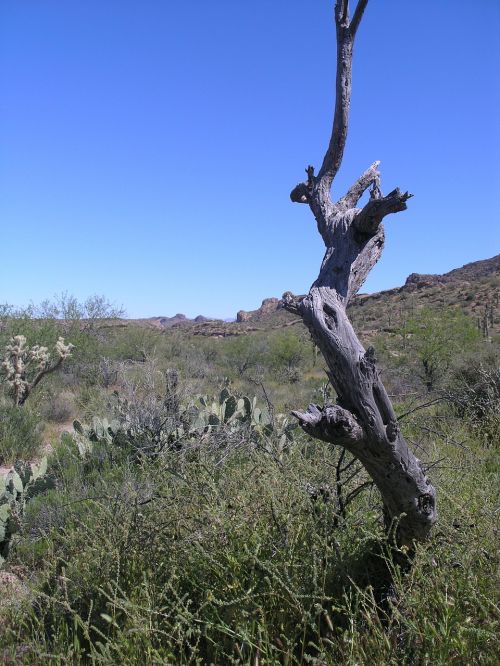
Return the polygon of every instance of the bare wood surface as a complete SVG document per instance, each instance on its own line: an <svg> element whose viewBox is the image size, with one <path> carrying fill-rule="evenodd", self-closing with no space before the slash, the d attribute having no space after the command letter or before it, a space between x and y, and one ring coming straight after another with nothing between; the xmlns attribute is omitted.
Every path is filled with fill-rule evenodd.
<svg viewBox="0 0 500 666"><path fill-rule="evenodd" d="M348 0L337 0L335 7L337 47L336 98L331 137L318 176L310 165L306 170L308 180L296 186L290 195L293 202L309 204L326 247L318 277L305 298L298 299L288 292L283 296L285 307L290 311L301 316L328 365L330 380L337 394L337 404L323 407L312 405L304 412L293 412L306 432L322 440L345 448L358 458L370 475L380 491L388 520L397 523L397 538L400 545L424 540L436 519L436 492L402 435L390 400L378 374L373 349L365 350L358 339L346 314L347 303L358 291L381 255L384 244L384 230L382 221L387 215L405 210L407 201L412 195L397 188L384 197L380 183L379 162L374 162L349 189L347 193L334 203L331 197L332 184L341 164L347 136L351 93L353 41L369 0L359 0L350 22ZM359 200L370 187L370 199L361 209L357 207Z"/></svg>

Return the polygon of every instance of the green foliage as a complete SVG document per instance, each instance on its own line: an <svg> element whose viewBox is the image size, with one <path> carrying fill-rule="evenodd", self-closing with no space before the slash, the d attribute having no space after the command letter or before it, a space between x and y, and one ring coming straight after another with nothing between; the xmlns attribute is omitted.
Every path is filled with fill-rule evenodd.
<svg viewBox="0 0 500 666"><path fill-rule="evenodd" d="M111 329L108 333L107 338L99 351L101 356L106 356L115 361L120 360L142 362L153 355L155 349L158 345L160 337L159 333L156 331L138 327L128 327L127 330L120 329L114 330Z"/></svg>
<svg viewBox="0 0 500 666"><path fill-rule="evenodd" d="M402 294L368 302L355 311L371 335L382 330L380 308L390 313L389 329L376 341L385 381L389 380L390 392L406 396L397 413L410 412L420 400L415 368L426 382L423 361L429 347L439 364L433 382L455 402L433 405L400 420L405 436L418 447L418 454L439 491L439 523L429 542L418 547L411 562L386 540L377 492L353 459L319 441L312 441L283 413L313 401L332 399L320 364L315 368L310 342L299 327L254 331L237 338L193 336L185 329L163 331L127 326L85 328L81 318L74 329L82 343L64 375L53 376L36 398L41 414L46 400L64 390L75 396L75 432L63 436L49 462L48 483L31 495L20 464L8 481L9 500L0 504L0 536L4 541L5 574L25 576L25 596L0 585L0 598L13 595L16 603L0 608L0 662L32 664L273 664L302 665L365 664L404 665L496 664L498 615L493 602L497 573L495 498L498 486L498 454L493 445L498 432L498 380L493 359L473 356L476 345L494 347L470 334L470 321L453 311L419 311L422 293L403 300ZM33 411L1 411L0 432L18 433L15 417L32 415L33 428L38 421ZM68 324L53 318L47 325L48 341L56 339ZM27 318L23 322L34 344L45 322ZM13 462L27 438L20 435L7 462ZM427 300L437 302L442 292L435 289ZM98 364L105 358L107 380ZM441 342L433 351L433 337Z"/></svg>
<svg viewBox="0 0 500 666"><path fill-rule="evenodd" d="M476 663L495 664L497 615L490 601L495 572L494 491L493 452L459 454L457 471L434 470L442 494L440 526L431 543L418 548L412 563L385 541L378 508L368 492L358 494L341 520L334 490L327 492L332 469L339 464L339 452L300 437L285 458L277 456L277 438L269 438L270 448L211 446L219 431L207 432L204 446L191 445L178 453L170 451L133 465L114 451L117 442L100 430L101 422L94 431L102 436L83 461L69 439L59 447L51 463L58 488L28 502L10 554L11 563L37 570L38 584L28 604L9 610L0 634L0 646L7 651L22 642L29 660L40 653L50 655L45 663L149 663L195 663L348 664L425 664ZM364 478L349 482L355 490ZM310 487L326 489L312 494Z"/></svg>
<svg viewBox="0 0 500 666"><path fill-rule="evenodd" d="M41 431L41 426L38 414L27 406L22 408L10 405L0 404L0 465L12 464L19 459L25 460L33 458L38 452L42 444Z"/></svg>
<svg viewBox="0 0 500 666"><path fill-rule="evenodd" d="M303 337L289 328L274 333L270 338L269 349L269 365L281 374L288 382L294 383L300 380L300 367L306 356L307 347Z"/></svg>
<svg viewBox="0 0 500 666"><path fill-rule="evenodd" d="M496 442L500 441L500 366L497 358L492 357L485 361L471 360L463 364L455 370L451 379L449 391L449 396L456 414L467 421L483 440L486 446L492 446Z"/></svg>
<svg viewBox="0 0 500 666"><path fill-rule="evenodd" d="M224 344L224 350L229 367L235 368L240 376L250 371L255 372L263 365L265 361L266 347L265 342L261 337L245 335L239 335L228 339Z"/></svg>
<svg viewBox="0 0 500 666"><path fill-rule="evenodd" d="M35 495L46 490L50 482L46 476L47 470L47 458L43 458L38 464L17 462L15 466L0 482L0 566L4 563L9 551L13 535L17 532L22 520L27 501Z"/></svg>
<svg viewBox="0 0 500 666"><path fill-rule="evenodd" d="M401 333L411 349L418 359L418 371L421 378L428 390L432 390L443 377L450 367L454 359L463 355L464 349L470 349L480 340L480 334L472 321L459 310L449 309L439 313L428 308L424 308L408 320Z"/></svg>

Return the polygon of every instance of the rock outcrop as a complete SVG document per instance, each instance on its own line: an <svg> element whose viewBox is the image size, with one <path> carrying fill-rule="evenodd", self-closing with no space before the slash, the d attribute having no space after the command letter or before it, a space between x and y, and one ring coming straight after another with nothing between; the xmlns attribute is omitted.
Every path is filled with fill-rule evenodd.
<svg viewBox="0 0 500 666"><path fill-rule="evenodd" d="M444 276L440 275L432 274L427 274L411 273L407 278L405 284L401 289L403 290L412 291L416 289L431 287L441 284L445 283Z"/></svg>
<svg viewBox="0 0 500 666"><path fill-rule="evenodd" d="M257 310L251 311L240 310L237 314L237 318L236 320L239 324L253 319L257 319L268 314L275 312L283 307L282 301L274 297L263 299L261 306Z"/></svg>

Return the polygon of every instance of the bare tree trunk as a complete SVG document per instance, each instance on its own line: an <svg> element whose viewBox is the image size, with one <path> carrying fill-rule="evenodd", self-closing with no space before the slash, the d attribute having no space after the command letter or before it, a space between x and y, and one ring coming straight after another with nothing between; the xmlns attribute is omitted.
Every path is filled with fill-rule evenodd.
<svg viewBox="0 0 500 666"><path fill-rule="evenodd" d="M331 139L318 175L310 165L307 169L307 181L296 186L290 194L292 201L309 204L326 247L319 275L305 298L299 299L288 293L284 295L285 308L300 315L327 362L330 380L338 396L336 405L321 408L311 404L305 413L293 412L306 432L324 441L344 447L360 460L381 492L387 520L396 526L396 536L399 544L409 545L415 540L424 540L436 519L436 492L401 434L393 408L378 374L373 348L364 351L346 315L347 303L358 291L382 253L384 242L383 218L388 214L406 210L406 201L413 195L396 189L383 197L380 187L379 163L375 162L364 172L343 197L334 203L331 197L331 185L341 164L347 135L351 90L352 55L354 39L368 0L359 0L351 21L349 14L348 0L337 0L335 7L337 38L336 102ZM356 207L362 195L370 187L370 201L362 208Z"/></svg>

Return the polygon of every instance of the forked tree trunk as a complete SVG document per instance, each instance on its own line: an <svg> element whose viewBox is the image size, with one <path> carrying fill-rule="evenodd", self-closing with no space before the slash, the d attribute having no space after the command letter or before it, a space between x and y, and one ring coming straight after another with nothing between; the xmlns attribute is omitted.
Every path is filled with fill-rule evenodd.
<svg viewBox="0 0 500 666"><path fill-rule="evenodd" d="M380 256L384 245L383 219L386 215L407 209L406 202L412 195L396 189L386 196L382 195L377 161L368 168L341 199L334 203L331 197L332 182L341 164L347 134L351 89L351 69L354 38L368 0L359 0L351 21L349 15L348 0L336 0L335 19L337 31L337 67L335 112L331 139L319 173L315 176L313 167L307 167L307 181L296 186L290 195L293 202L309 204L326 247L319 275L305 298L299 299L288 293L284 295L285 308L300 315L327 362L330 380L338 396L336 405L322 407L311 405L305 413L294 412L304 430L314 437L345 448L361 461L382 494L387 522L396 526L396 537L399 545L411 545L414 540L423 541L436 519L436 492L401 434L392 405L378 374L373 348L364 351L345 312L348 302L358 291ZM370 201L362 208L356 207L362 195L370 187Z"/></svg>

